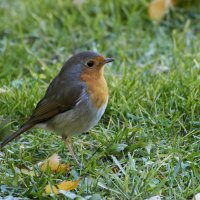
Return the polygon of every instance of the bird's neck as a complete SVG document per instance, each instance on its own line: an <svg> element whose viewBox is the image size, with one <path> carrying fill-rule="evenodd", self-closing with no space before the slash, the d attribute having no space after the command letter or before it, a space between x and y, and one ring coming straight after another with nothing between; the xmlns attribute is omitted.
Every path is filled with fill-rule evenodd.
<svg viewBox="0 0 200 200"><path fill-rule="evenodd" d="M94 104L99 108L104 105L107 101L108 95L108 89L106 81L104 77L104 67L102 67L102 68L98 70L92 69L85 69L81 74L81 79L86 85L88 89L88 92Z"/></svg>

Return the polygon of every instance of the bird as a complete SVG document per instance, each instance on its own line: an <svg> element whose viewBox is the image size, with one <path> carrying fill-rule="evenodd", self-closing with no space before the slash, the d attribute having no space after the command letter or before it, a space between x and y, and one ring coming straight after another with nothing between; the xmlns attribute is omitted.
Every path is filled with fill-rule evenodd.
<svg viewBox="0 0 200 200"><path fill-rule="evenodd" d="M92 51L84 51L71 56L63 65L59 73L50 83L42 99L38 103L27 121L16 131L6 138L0 143L0 147L2 148L21 134L33 128L42 128L60 135L64 141L74 161L80 166L81 165L75 153L72 141L72 137L88 131L98 123L104 113L108 103L108 87L104 75L104 68L105 64L115 61L113 58L107 58L102 55Z"/></svg>

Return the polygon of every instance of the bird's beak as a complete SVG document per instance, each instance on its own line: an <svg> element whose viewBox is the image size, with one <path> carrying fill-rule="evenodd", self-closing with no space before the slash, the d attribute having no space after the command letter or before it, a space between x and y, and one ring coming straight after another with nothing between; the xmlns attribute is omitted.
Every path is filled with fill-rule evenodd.
<svg viewBox="0 0 200 200"><path fill-rule="evenodd" d="M108 62L113 62L114 60L114 58L106 58L103 62L103 64L110 63Z"/></svg>

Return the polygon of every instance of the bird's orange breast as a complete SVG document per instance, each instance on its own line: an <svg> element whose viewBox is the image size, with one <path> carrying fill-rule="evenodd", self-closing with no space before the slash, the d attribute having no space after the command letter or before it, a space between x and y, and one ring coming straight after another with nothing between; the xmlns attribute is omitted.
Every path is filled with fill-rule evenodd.
<svg viewBox="0 0 200 200"><path fill-rule="evenodd" d="M83 71L81 74L81 80L84 81L88 89L89 94L94 104L99 108L104 105L107 101L108 95L108 89L106 81L103 74L104 68L103 66L100 70L88 68L83 70Z"/></svg>

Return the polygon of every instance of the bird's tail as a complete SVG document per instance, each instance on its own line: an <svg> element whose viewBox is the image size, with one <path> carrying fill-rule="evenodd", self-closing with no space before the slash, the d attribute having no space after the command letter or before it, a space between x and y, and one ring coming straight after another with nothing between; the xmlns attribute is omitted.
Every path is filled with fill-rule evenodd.
<svg viewBox="0 0 200 200"><path fill-rule="evenodd" d="M30 124L25 124L15 132L6 138L4 139L6 140L2 140L4 141L0 143L0 148L2 148L14 139L24 132L28 130L34 126Z"/></svg>

